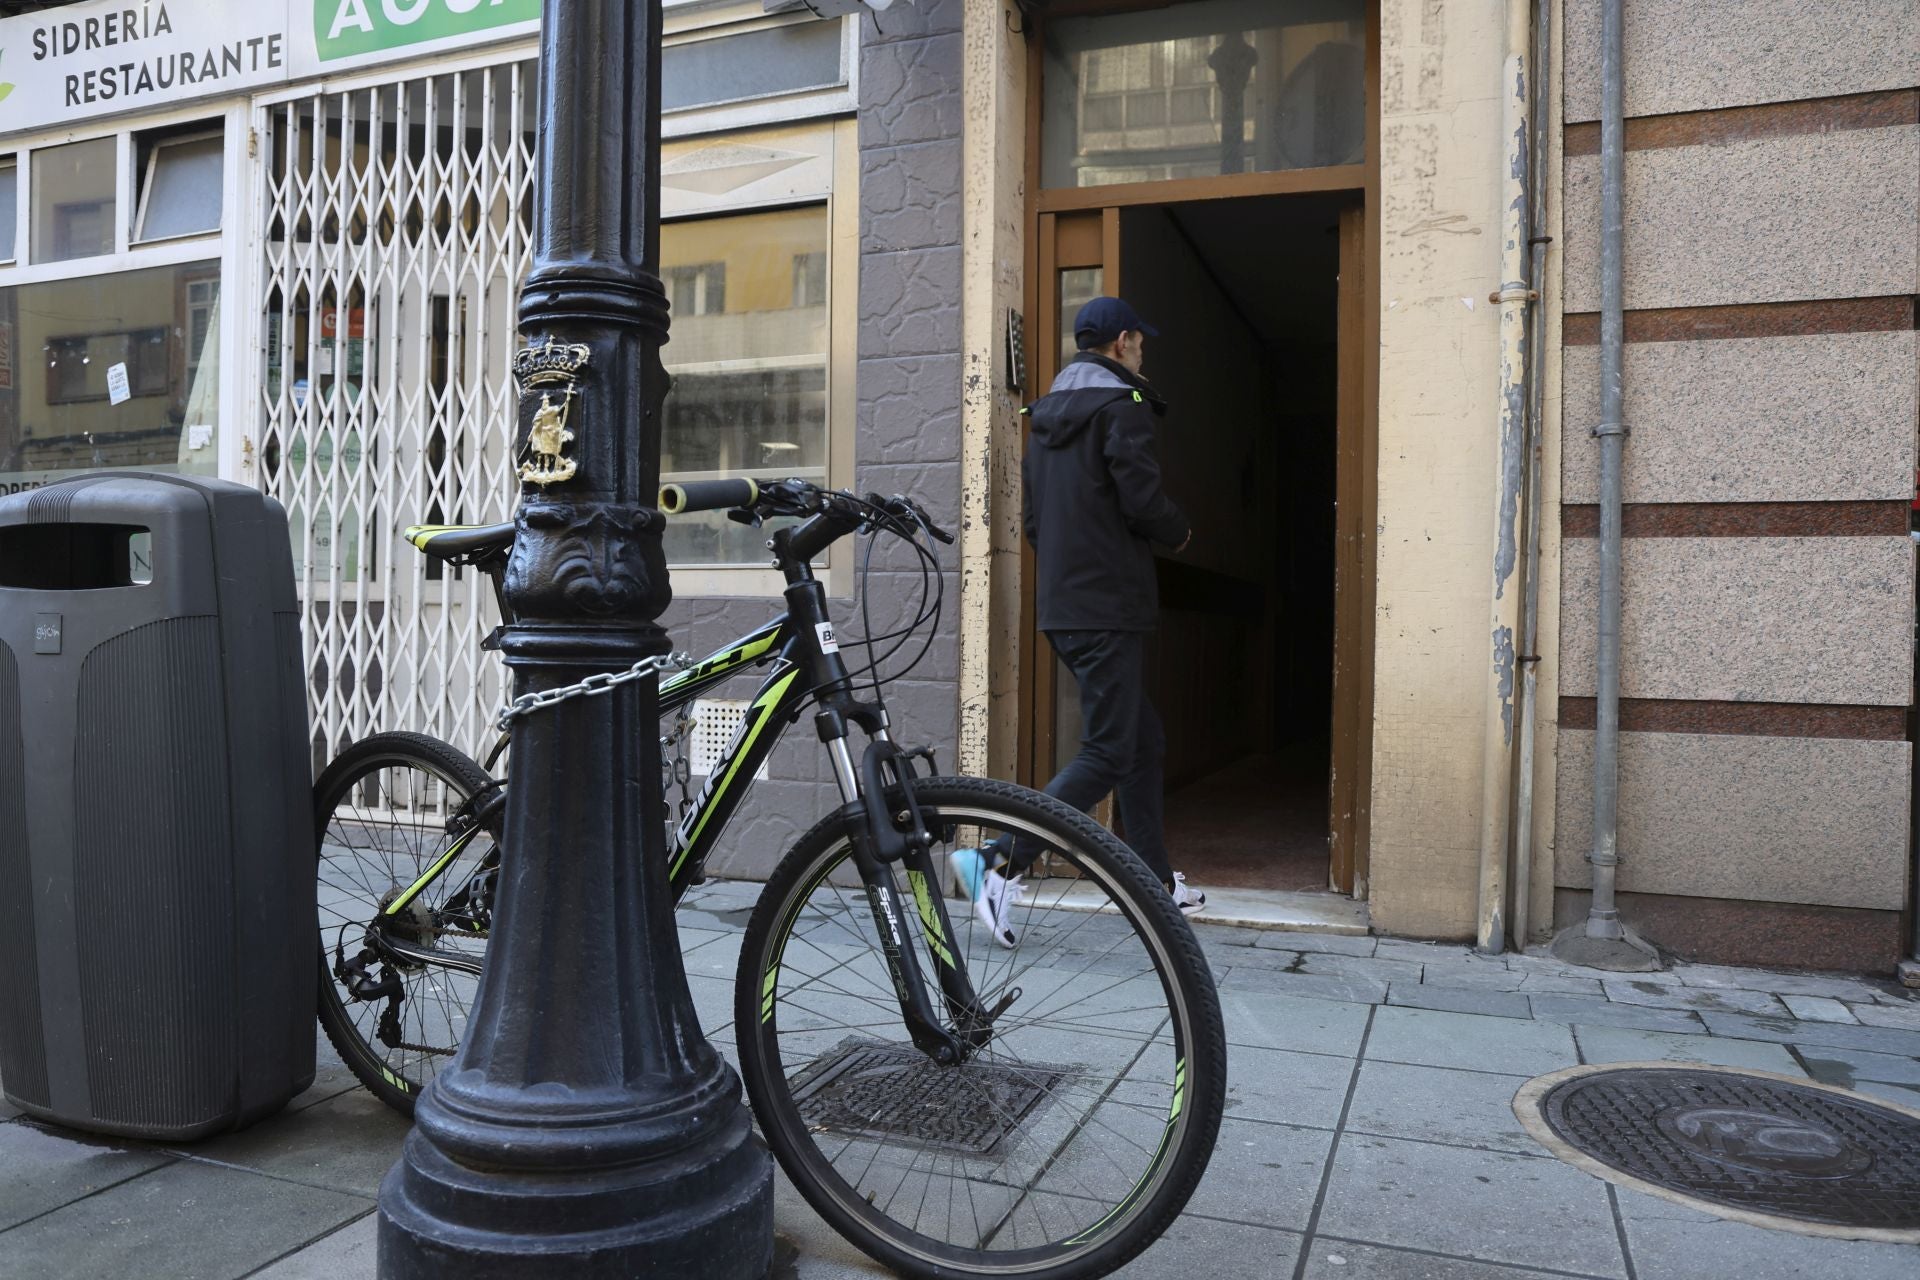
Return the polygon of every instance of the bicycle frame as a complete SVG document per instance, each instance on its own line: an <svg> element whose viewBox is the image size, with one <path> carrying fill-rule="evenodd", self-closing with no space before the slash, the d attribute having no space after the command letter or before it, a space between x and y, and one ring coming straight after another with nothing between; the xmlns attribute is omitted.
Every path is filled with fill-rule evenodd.
<svg viewBox="0 0 1920 1280"><path fill-rule="evenodd" d="M913 1043L940 1062L958 1062L988 1043L995 1011L982 1010L961 960L947 941L955 936L932 867L931 841L915 803L905 806L909 829L903 832L884 800L889 783L912 796L912 753L902 753L891 741L884 711L853 697L851 676L840 653L822 586L812 575L808 555L791 547L796 529L780 529L770 541L787 579L785 613L661 682L658 698L662 714L678 711L697 697L750 667L771 664L729 746L670 838L666 859L670 891L676 904L701 877L706 861L788 724L796 720L809 702L817 702L816 729L832 760L847 815L854 862L859 872ZM903 861L918 917L956 1036L934 1011L921 975L919 957L901 929L907 909L884 865ZM501 786L470 815L473 827L463 830L420 879L387 905L384 915L397 916L457 860L459 854L505 801ZM848 746L848 724L859 724L871 740L858 769ZM408 947L383 936L381 944L410 959L445 962L436 950ZM765 978L763 1017L770 1017L777 966ZM505 737L489 756L489 768L505 748Z"/></svg>

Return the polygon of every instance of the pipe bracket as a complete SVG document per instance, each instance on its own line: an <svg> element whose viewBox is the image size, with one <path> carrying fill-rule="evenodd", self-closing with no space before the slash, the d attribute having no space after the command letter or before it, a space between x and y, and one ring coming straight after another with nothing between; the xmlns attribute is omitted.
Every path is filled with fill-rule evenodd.
<svg viewBox="0 0 1920 1280"><path fill-rule="evenodd" d="M1590 435L1596 438L1601 438L1609 436L1629 436L1631 432L1627 424L1616 422L1598 424L1591 429Z"/></svg>
<svg viewBox="0 0 1920 1280"><path fill-rule="evenodd" d="M1538 300L1539 294L1537 290L1526 288L1504 288L1490 293L1489 302L1497 305L1509 302L1530 302Z"/></svg>

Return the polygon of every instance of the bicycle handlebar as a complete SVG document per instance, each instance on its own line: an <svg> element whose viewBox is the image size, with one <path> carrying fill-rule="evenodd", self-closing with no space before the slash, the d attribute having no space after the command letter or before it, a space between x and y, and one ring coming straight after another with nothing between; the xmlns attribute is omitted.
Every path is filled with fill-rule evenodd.
<svg viewBox="0 0 1920 1280"><path fill-rule="evenodd" d="M852 522L842 532L858 527L893 527L910 535L913 524L918 524L937 540L951 545L955 536L935 525L920 504L904 496L885 498L875 493L862 501L847 493L824 489L800 479L758 481L740 478L662 484L659 494L659 510L670 516L713 510L741 511L741 520L753 517L834 515Z"/></svg>
<svg viewBox="0 0 1920 1280"><path fill-rule="evenodd" d="M753 507L759 500L762 491L756 481L742 478L671 483L662 485L659 494L659 508L664 514L675 515L703 511Z"/></svg>

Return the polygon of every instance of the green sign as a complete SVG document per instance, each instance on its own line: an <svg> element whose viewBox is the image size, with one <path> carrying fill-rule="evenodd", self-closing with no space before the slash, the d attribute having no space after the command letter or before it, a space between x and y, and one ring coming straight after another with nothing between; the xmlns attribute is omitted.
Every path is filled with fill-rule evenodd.
<svg viewBox="0 0 1920 1280"><path fill-rule="evenodd" d="M315 42L321 63L538 20L541 15L541 0L313 0Z"/></svg>

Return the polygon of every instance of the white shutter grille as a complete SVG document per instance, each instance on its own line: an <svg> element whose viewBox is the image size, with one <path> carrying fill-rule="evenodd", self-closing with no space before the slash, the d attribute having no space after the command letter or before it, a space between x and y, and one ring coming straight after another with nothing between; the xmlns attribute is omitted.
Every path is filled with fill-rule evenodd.
<svg viewBox="0 0 1920 1280"><path fill-rule="evenodd" d="M262 109L258 187L263 204L262 328L268 348L259 376L259 483L288 508L303 612L316 768L356 737L394 728L429 733L479 755L490 740L490 716L506 698L506 672L479 644L500 619L489 585L478 574L433 566L400 536L407 525L484 523L509 519L517 491L510 455L516 413L510 369L518 287L529 266L536 103L534 62L524 61L340 92L324 92Z"/></svg>

